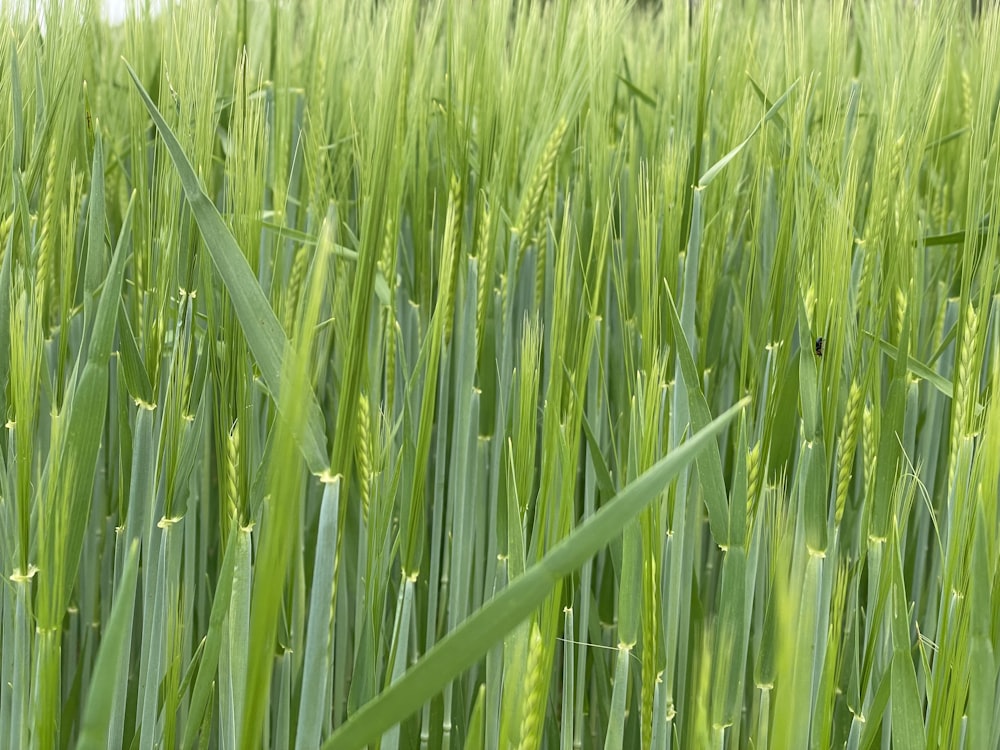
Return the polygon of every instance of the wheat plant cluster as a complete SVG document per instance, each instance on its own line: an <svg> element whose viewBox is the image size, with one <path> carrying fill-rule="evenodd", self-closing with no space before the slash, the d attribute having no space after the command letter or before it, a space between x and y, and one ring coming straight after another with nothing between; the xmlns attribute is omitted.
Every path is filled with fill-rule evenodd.
<svg viewBox="0 0 1000 750"><path fill-rule="evenodd" d="M964 2L687 2L420 0L179 0L158 12L139 2L116 24L89 0L3 1L0 64L0 748L716 748L984 749L1000 747L1000 131L1000 10Z"/></svg>

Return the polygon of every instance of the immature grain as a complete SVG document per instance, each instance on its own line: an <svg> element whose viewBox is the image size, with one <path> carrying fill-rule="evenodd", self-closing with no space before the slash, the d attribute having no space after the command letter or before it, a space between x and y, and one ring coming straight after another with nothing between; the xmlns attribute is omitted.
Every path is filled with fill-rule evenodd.
<svg viewBox="0 0 1000 750"><path fill-rule="evenodd" d="M835 523L839 525L844 511L854 463L857 440L857 431L862 399L862 391L856 378L851 384L849 392L847 407L841 428L839 442L840 450L838 456L837 489L835 505Z"/></svg>
<svg viewBox="0 0 1000 750"><path fill-rule="evenodd" d="M523 198L514 230L521 238L520 251L522 255L526 247L531 244L532 235L546 189L553 175L556 159L559 153L568 125L566 119L561 119L546 144Z"/></svg>
<svg viewBox="0 0 1000 750"><path fill-rule="evenodd" d="M284 307L283 326L286 332L290 337L294 335L295 319L302 286L304 282L308 266L309 252L305 245L301 245L296 252L289 277Z"/></svg>
<svg viewBox="0 0 1000 750"><path fill-rule="evenodd" d="M895 294L896 327L897 333L901 335L906 314L907 306L907 298L903 290L897 287Z"/></svg>
<svg viewBox="0 0 1000 750"><path fill-rule="evenodd" d="M384 320L383 327L385 344L384 397L384 412L391 417L394 413L396 377L396 366L397 348L400 331L399 325L395 318L391 307L387 307L384 312Z"/></svg>
<svg viewBox="0 0 1000 750"><path fill-rule="evenodd" d="M962 98L964 117L967 122L971 121L974 117L974 102L972 90L971 79L968 69L963 67L961 74L961 82Z"/></svg>
<svg viewBox="0 0 1000 750"><path fill-rule="evenodd" d="M545 704L542 688L544 684L542 671L545 667L542 639L536 622L532 622L528 655L525 673L525 702L521 722L518 750L527 750L538 747L539 741L538 736Z"/></svg>
<svg viewBox="0 0 1000 750"><path fill-rule="evenodd" d="M476 317L477 345L477 360L481 349L484 336L487 306L493 291L493 274L495 263L494 239L492 235L494 213L483 197L481 204L481 219L476 240L476 251L478 262Z"/></svg>
<svg viewBox="0 0 1000 750"><path fill-rule="evenodd" d="M461 185L457 177L453 175L450 184L447 213L443 241L438 306L434 312L444 315L442 332L445 342L450 341L454 322L453 317L457 264L459 257L458 253L461 236L460 214L461 198Z"/></svg>
<svg viewBox="0 0 1000 750"><path fill-rule="evenodd" d="M44 329L47 319L46 313L50 287L54 278L52 271L53 246L58 240L58 223L56 213L57 206L56 193L56 166L58 161L54 139L50 145L48 161L46 167L46 179L42 202L41 225L35 269L34 298L40 312L40 316Z"/></svg>
<svg viewBox="0 0 1000 750"><path fill-rule="evenodd" d="M237 523L241 522L239 517L240 497L240 468L239 464L240 446L240 432L238 419L233 425L227 436L226 443L226 489L227 507L230 519Z"/></svg>
<svg viewBox="0 0 1000 750"><path fill-rule="evenodd" d="M357 467L357 474L362 503L362 511L364 522L368 524L368 518L370 502L372 470L370 408L369 400L366 392L362 391L358 396L357 425L358 430L355 445L355 460Z"/></svg>
<svg viewBox="0 0 1000 750"><path fill-rule="evenodd" d="M874 254L870 249L867 243L861 239L856 242L857 251L862 253L861 272L858 284L857 301L856 303L860 309L866 309L871 298L872 294L872 287L874 272Z"/></svg>
<svg viewBox="0 0 1000 750"><path fill-rule="evenodd" d="M385 275L387 279L391 279L390 269L395 268L397 246L398 224L398 216L396 212L388 212L384 228L378 264L378 269Z"/></svg>
<svg viewBox="0 0 1000 750"><path fill-rule="evenodd" d="M756 508L758 495L760 488L761 466L761 448L759 440L748 452L747 457L748 482L747 485L747 511L748 519L753 517L754 509Z"/></svg>
<svg viewBox="0 0 1000 750"><path fill-rule="evenodd" d="M960 348L952 409L951 444L949 459L949 486L954 486L956 477L958 450L962 438L966 435L968 428L967 420L970 413L971 387L975 369L973 365L978 324L978 317L971 302L967 307Z"/></svg>
<svg viewBox="0 0 1000 750"><path fill-rule="evenodd" d="M864 477L866 490L871 491L874 481L877 458L876 449L876 442L877 438L872 410L866 403L863 411L862 428L862 438L864 465Z"/></svg>

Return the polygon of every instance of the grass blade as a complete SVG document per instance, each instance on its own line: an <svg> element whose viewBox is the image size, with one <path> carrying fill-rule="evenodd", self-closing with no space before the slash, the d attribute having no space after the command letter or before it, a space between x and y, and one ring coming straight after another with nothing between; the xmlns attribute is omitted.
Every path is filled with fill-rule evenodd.
<svg viewBox="0 0 1000 750"><path fill-rule="evenodd" d="M139 545L137 540L130 545L123 573L114 601L110 618L102 638L83 714L82 726L77 746L80 750L105 747L109 732L120 662L126 656L131 645L131 635L128 630L134 605L138 570Z"/></svg>

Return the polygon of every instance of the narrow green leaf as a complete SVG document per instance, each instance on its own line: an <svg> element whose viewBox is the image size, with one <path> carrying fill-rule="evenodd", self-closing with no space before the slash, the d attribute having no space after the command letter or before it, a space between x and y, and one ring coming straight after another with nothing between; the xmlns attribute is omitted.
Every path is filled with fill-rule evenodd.
<svg viewBox="0 0 1000 750"><path fill-rule="evenodd" d="M828 506L826 454L821 435L815 441L807 442L801 448L802 461L801 488L805 526L806 543L811 553L821 553L827 550L827 528Z"/></svg>
<svg viewBox="0 0 1000 750"><path fill-rule="evenodd" d="M116 312L119 306L124 274L125 259L129 252L131 244L131 226L134 203L134 199L129 201L113 259L106 278L101 279L105 285L98 301L87 357L88 364L92 363L104 367L110 358L116 323ZM101 238L90 248L103 254L103 232ZM104 219L103 215L95 219L103 225ZM95 182L103 183L103 174ZM100 148L100 138L96 142ZM95 156L95 169L97 165Z"/></svg>
<svg viewBox="0 0 1000 750"><path fill-rule="evenodd" d="M951 381L943 377L926 365L908 354L906 361L906 365L910 372L916 376L927 381L937 390L949 399L953 398L953 385ZM898 349L884 338L875 338L869 331L863 332L875 341L884 352L895 362L898 356Z"/></svg>
<svg viewBox="0 0 1000 750"><path fill-rule="evenodd" d="M969 692L969 748L990 747L992 740L992 723L996 720L997 662L991 634L992 619L991 615L995 604L995 598L992 594L991 575L995 564L988 550L987 527L982 506L978 506L976 515L970 570L971 575L970 590L967 601L970 608L971 654L971 670Z"/></svg>
<svg viewBox="0 0 1000 750"><path fill-rule="evenodd" d="M133 330L124 305L121 305L118 312L119 354L122 363L125 382L129 395L134 399L146 404L154 404L155 398L152 385L138 349Z"/></svg>
<svg viewBox="0 0 1000 750"><path fill-rule="evenodd" d="M892 488L902 452L900 441L902 439L906 402L908 358L908 348L910 317L908 313L903 319L903 325L900 337L901 344L897 356L889 370L889 389L888 398L882 410L878 458L875 471L875 481L869 531L876 538L887 538L892 511L891 500L893 495Z"/></svg>
<svg viewBox="0 0 1000 750"><path fill-rule="evenodd" d="M208 629L204 642L204 647L188 710L188 715L181 746L187 750L192 748L204 723L202 719L211 700L216 686L216 670L218 665L224 625L229 611L236 558L236 542L239 532L233 532L229 537L212 603Z"/></svg>
<svg viewBox="0 0 1000 750"><path fill-rule="evenodd" d="M628 79L620 74L617 77L628 89L634 96L644 103L655 108L657 104L656 99L645 92Z"/></svg>
<svg viewBox="0 0 1000 750"><path fill-rule="evenodd" d="M466 739L464 750L483 750L484 732L484 717L485 685L480 685L477 691L466 734Z"/></svg>
<svg viewBox="0 0 1000 750"><path fill-rule="evenodd" d="M318 528L314 573L310 598L302 678L302 687L295 747L304 748L315 748L320 742L327 683L330 677L326 671L330 662L330 624L333 618L332 610L334 587L335 555L337 548L337 526L340 502L340 490L339 477L325 485Z"/></svg>
<svg viewBox="0 0 1000 750"><path fill-rule="evenodd" d="M639 519L632 519L626 524L622 537L622 560L620 572L618 618L618 636L620 642L632 648L638 640L643 599L642 580L643 556L642 534Z"/></svg>
<svg viewBox="0 0 1000 750"><path fill-rule="evenodd" d="M708 512L710 527L713 538L718 545L727 546L731 543L728 527L728 501L720 452L717 443L712 443L706 450L699 453L697 458L698 476L702 485L704 499ZM692 429L701 431L711 420L710 410L701 387L701 383L690 347L681 325L669 288L665 287L667 300L666 309L674 337L676 353L681 367L681 373L687 392Z"/></svg>
<svg viewBox="0 0 1000 750"><path fill-rule="evenodd" d="M863 750L872 750L881 733L881 729L886 707L889 702L892 687L891 680L892 671L888 668L881 677L870 705L864 715L865 722L859 744Z"/></svg>
<svg viewBox="0 0 1000 750"><path fill-rule="evenodd" d="M615 495L614 481L603 455L598 441L585 413L582 416L582 427L589 449L589 453L598 486L607 497L611 497Z"/></svg>
<svg viewBox="0 0 1000 750"><path fill-rule="evenodd" d="M897 542L894 556L892 616L891 625L893 652L891 667L891 710L893 746L910 750L923 750L926 746L926 741L920 695L913 660L910 653L911 646L910 641L909 610L907 605L902 565Z"/></svg>
<svg viewBox="0 0 1000 750"><path fill-rule="evenodd" d="M604 746L604 750L622 750L624 736L626 712L626 699L628 688L630 649L620 645L617 652L615 675Z"/></svg>
<svg viewBox="0 0 1000 750"><path fill-rule="evenodd" d="M719 615L716 627L716 637L713 664L716 675L713 686L713 723L723 727L735 723L741 705L740 701L743 685L743 677L746 672L744 634L746 627L746 556L742 546L734 546L726 552L722 562L722 584L719 590Z"/></svg>
<svg viewBox="0 0 1000 750"><path fill-rule="evenodd" d="M966 126L953 131L941 137L929 142L925 147L925 151L929 151L946 144L961 137L970 131L970 127Z"/></svg>
<svg viewBox="0 0 1000 750"><path fill-rule="evenodd" d="M718 175L743 149L749 143L764 124L775 116L797 84L797 79L769 108L762 119L754 127L746 138L709 168L698 181L698 186L702 188L707 187Z"/></svg>
<svg viewBox="0 0 1000 750"><path fill-rule="evenodd" d="M132 638L127 629L131 622L132 609L135 604L135 593L138 570L139 544L135 539L130 546L122 577L115 595L111 615L103 634L87 696L79 738L76 746L79 750L106 747L120 662L131 647Z"/></svg>

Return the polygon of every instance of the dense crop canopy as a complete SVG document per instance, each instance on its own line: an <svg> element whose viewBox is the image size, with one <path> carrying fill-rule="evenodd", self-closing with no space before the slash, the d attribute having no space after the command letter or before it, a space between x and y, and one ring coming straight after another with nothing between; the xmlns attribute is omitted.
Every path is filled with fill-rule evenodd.
<svg viewBox="0 0 1000 750"><path fill-rule="evenodd" d="M460 0L185 0L109 23L89 0L4 1L0 53L0 541L0 747L597 748L999 748L1000 540L1000 14L994 3L928 2Z"/></svg>

